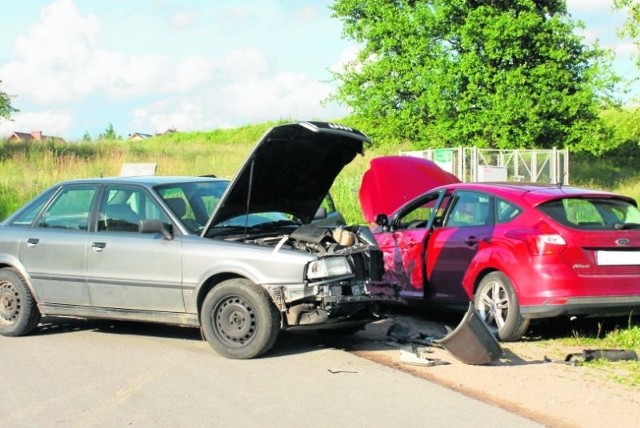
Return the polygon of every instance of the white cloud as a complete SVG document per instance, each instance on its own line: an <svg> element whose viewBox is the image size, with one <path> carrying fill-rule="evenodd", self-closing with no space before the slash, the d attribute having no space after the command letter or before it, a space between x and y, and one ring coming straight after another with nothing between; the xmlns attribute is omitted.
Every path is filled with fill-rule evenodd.
<svg viewBox="0 0 640 428"><path fill-rule="evenodd" d="M579 12L607 11L610 10L613 4L613 0L566 0L567 7L570 11Z"/></svg>
<svg viewBox="0 0 640 428"><path fill-rule="evenodd" d="M175 62L167 55L127 55L101 48L96 42L101 25L95 15L82 16L72 0L57 0L45 8L40 22L32 27L26 35L19 37L16 43L16 58L4 64L0 69L7 92L17 94L23 98L44 106L76 102L91 94L104 94L115 99L126 99L137 96L165 92L191 90L210 78L212 63L201 57L193 56Z"/></svg>
<svg viewBox="0 0 640 428"><path fill-rule="evenodd" d="M262 52L254 48L245 48L243 49L237 49L229 53L220 61L219 66L221 72L230 79L241 80L250 76L267 74L269 68L269 64L267 59Z"/></svg>
<svg viewBox="0 0 640 428"><path fill-rule="evenodd" d="M307 22L312 21L317 18L318 14L315 8L310 6L308 6L301 8L297 13L297 18L302 21Z"/></svg>
<svg viewBox="0 0 640 428"><path fill-rule="evenodd" d="M627 57L638 54L638 49L636 45L633 43L629 42L627 43L620 43L613 48L616 55L621 56L627 56Z"/></svg>
<svg viewBox="0 0 640 428"><path fill-rule="evenodd" d="M277 119L302 119L335 118L345 113L336 106L323 106L322 102L327 98L332 88L329 84L323 83L305 74L288 72L270 73L268 61L258 50L235 50L221 60L216 80L212 80L200 90L187 94L173 94L168 98L137 109L134 116L134 124L141 129L148 125L158 132L173 127L183 131L203 129L221 128Z"/></svg>
<svg viewBox="0 0 640 428"><path fill-rule="evenodd" d="M65 132L71 124L73 119L71 114L66 111L59 111L49 110L51 111L16 113L12 116L13 121L0 120L0 136L7 137L16 130L23 132L43 131L43 134L51 136L64 136Z"/></svg>
<svg viewBox="0 0 640 428"><path fill-rule="evenodd" d="M359 52L360 48L352 45L341 51L338 61L330 66L329 69L333 72L343 72L348 64L356 59Z"/></svg>
<svg viewBox="0 0 640 428"><path fill-rule="evenodd" d="M197 17L196 13L192 11L181 11L174 14L171 18L171 24L172 28L179 29L184 29L190 27L193 22Z"/></svg>

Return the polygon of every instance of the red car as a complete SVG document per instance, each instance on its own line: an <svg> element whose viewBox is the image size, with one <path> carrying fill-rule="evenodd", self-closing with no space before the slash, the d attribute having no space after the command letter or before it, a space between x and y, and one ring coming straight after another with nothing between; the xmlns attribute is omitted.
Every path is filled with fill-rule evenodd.
<svg viewBox="0 0 640 428"><path fill-rule="evenodd" d="M384 255L386 279L402 286L402 297L442 308L467 308L471 299L479 314L502 341L519 340L527 331L530 320L560 316L614 316L640 313L640 211L632 198L607 192L556 185L513 183L463 183L428 160L409 157L393 156L373 159L363 178L359 194L362 210Z"/></svg>

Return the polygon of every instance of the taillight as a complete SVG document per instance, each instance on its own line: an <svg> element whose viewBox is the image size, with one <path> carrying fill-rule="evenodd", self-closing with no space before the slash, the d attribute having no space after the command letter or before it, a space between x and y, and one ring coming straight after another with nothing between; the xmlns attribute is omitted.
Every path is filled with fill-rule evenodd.
<svg viewBox="0 0 640 428"><path fill-rule="evenodd" d="M525 242L529 251L533 255L551 255L561 253L566 247L566 241L558 232L545 222L539 221L534 227L527 229L523 229L513 230L506 233L507 237Z"/></svg>

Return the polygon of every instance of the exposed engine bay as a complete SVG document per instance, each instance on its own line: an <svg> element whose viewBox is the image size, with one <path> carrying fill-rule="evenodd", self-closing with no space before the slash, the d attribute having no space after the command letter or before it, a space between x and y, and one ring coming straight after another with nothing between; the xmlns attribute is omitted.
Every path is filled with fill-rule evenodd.
<svg viewBox="0 0 640 428"><path fill-rule="evenodd" d="M368 228L359 226L329 228L310 225L304 225L298 227L289 233L283 233L271 234L267 236L260 234L262 236L249 235L244 241L261 245L276 246L276 250L283 248L292 248L319 255L323 254L349 251L367 249L371 247L378 248L375 239Z"/></svg>
<svg viewBox="0 0 640 428"><path fill-rule="evenodd" d="M326 227L310 225L296 226L298 227L275 228L270 231L249 229L244 236L225 237L225 239L242 240L247 243L273 247L275 252L285 249L303 251L316 257L306 265L304 276L305 283L298 286L268 287L276 303L284 314L289 327L301 327L306 326L317 328L325 324L327 329L334 323L351 323L363 320L370 320L376 308L371 302L398 300L398 291L394 286L382 282L383 268L382 253L368 227L350 226Z"/></svg>

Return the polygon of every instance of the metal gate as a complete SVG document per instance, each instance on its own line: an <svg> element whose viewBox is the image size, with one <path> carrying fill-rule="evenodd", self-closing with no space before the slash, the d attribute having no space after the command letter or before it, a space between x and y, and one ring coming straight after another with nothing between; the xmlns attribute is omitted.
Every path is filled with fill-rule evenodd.
<svg viewBox="0 0 640 428"><path fill-rule="evenodd" d="M445 170L454 174L464 182L485 181L503 181L536 182L569 185L569 154L568 149L518 149L514 150L484 149L473 147L451 148L427 149L426 150L401 152L400 155L413 156L432 160Z"/></svg>

